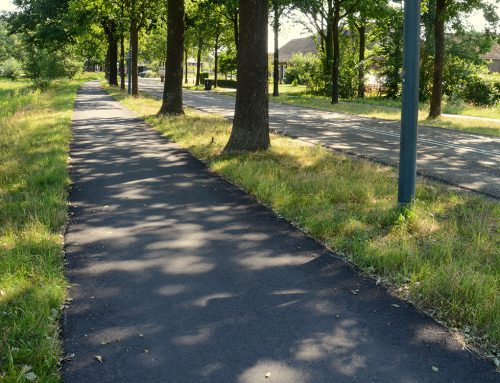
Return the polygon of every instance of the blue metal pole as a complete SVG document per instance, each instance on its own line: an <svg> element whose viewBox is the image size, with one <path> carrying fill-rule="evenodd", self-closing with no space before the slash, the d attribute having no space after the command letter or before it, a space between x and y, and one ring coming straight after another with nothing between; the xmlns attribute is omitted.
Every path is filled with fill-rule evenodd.
<svg viewBox="0 0 500 383"><path fill-rule="evenodd" d="M416 172L416 155L418 120L419 70L420 58L419 52L420 44L420 0L405 0L404 5L404 40L403 63L402 109L401 124L400 151L398 198L398 204L403 205L411 203L415 196Z"/></svg>

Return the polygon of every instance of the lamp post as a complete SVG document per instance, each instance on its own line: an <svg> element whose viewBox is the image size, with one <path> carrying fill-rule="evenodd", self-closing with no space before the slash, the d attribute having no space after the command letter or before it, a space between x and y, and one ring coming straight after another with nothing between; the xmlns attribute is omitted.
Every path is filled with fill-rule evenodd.
<svg viewBox="0 0 500 383"><path fill-rule="evenodd" d="M129 50L126 57L127 65L128 84L128 93L130 96L131 92L131 63L132 55L131 50Z"/></svg>
<svg viewBox="0 0 500 383"><path fill-rule="evenodd" d="M415 196L416 172L416 155L418 120L419 67L420 56L419 53L420 31L420 0L404 0L404 40L403 63L402 107L401 124L400 149L399 177L398 190L398 205L404 205L411 203Z"/></svg>

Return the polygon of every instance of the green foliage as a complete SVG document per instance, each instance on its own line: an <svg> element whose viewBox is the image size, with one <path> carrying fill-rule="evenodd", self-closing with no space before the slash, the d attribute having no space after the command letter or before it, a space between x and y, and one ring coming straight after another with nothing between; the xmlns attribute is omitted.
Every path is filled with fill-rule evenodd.
<svg viewBox="0 0 500 383"><path fill-rule="evenodd" d="M464 90L464 100L479 106L490 106L500 101L500 76L499 72L494 74L473 76L466 84Z"/></svg>
<svg viewBox="0 0 500 383"><path fill-rule="evenodd" d="M325 93L329 78L329 76L324 74L322 61L318 55L309 53L307 54L297 54L293 56L289 62L285 72L285 83L290 84L297 83L295 84L306 85L309 92L316 93Z"/></svg>
<svg viewBox="0 0 500 383"><path fill-rule="evenodd" d="M28 77L38 82L45 82L60 78L73 78L76 74L80 72L83 65L74 54L68 51L59 51L55 52L45 49L40 49L34 48L25 65L25 71Z"/></svg>
<svg viewBox="0 0 500 383"><path fill-rule="evenodd" d="M229 51L222 52L219 56L219 62L218 64L220 72L224 74L234 74L236 71L237 66L236 63L236 52L233 50L227 50Z"/></svg>
<svg viewBox="0 0 500 383"><path fill-rule="evenodd" d="M376 33L379 43L375 50L376 57L375 61L379 69L378 70L380 76L383 80L384 93L387 98L395 98L399 97L401 93L402 73L403 49L403 14L400 9L394 8L390 12L385 23L378 26Z"/></svg>
<svg viewBox="0 0 500 383"><path fill-rule="evenodd" d="M8 78L14 80L18 79L21 76L22 72L22 65L19 61L12 57L0 63L0 76Z"/></svg>
<svg viewBox="0 0 500 383"><path fill-rule="evenodd" d="M235 89L237 88L237 82L236 80L232 80L218 79L217 81L217 85L220 87L224 88Z"/></svg>
<svg viewBox="0 0 500 383"><path fill-rule="evenodd" d="M340 64L339 95L341 98L348 99L356 97L358 82L358 63L359 63L357 51L359 40L355 34L342 34L340 38L340 45L341 49Z"/></svg>

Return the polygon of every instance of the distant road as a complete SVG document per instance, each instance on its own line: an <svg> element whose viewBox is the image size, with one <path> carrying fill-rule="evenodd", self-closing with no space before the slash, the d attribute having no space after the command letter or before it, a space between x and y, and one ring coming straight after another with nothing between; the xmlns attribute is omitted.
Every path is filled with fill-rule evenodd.
<svg viewBox="0 0 500 383"><path fill-rule="evenodd" d="M399 140L400 122L369 118L345 114L270 102L269 115L271 128L305 141L391 165L397 165L399 161ZM417 160L418 174L440 180L450 184L485 194L500 199L500 139L495 137L465 133L439 128L420 126L418 134L418 147ZM233 118L235 97L222 95L213 92L193 91L184 90L184 105ZM140 86L143 91L161 97L164 85L157 79L140 79Z"/></svg>

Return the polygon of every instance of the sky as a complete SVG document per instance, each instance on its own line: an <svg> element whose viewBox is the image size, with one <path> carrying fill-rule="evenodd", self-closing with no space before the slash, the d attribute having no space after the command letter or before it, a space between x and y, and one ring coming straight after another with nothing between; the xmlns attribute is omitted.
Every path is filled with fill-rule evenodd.
<svg viewBox="0 0 500 383"><path fill-rule="evenodd" d="M296 21L299 16L295 13L292 18L285 19L279 35L279 46L281 47L289 41L293 39L310 35L310 32L307 31L302 24ZM476 30L484 30L485 22L480 12L475 12L472 14L467 16L466 21L469 24ZM11 11L15 9L14 5L12 4L11 0L0 0L0 11ZM271 53L274 48L274 41L271 27L269 28L268 43L268 49ZM500 5L497 9L497 11L500 17ZM489 0L490 3L494 3L498 0Z"/></svg>

